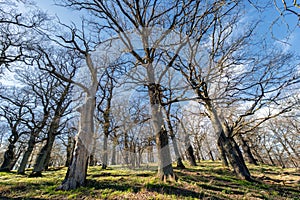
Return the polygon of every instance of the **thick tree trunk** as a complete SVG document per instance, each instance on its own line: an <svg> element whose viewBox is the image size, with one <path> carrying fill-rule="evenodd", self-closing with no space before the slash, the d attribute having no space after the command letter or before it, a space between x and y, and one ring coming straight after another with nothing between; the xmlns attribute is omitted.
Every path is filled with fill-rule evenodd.
<svg viewBox="0 0 300 200"><path fill-rule="evenodd" d="M138 147L138 167L141 167L141 164L143 164L143 150L145 150L141 147Z"/></svg>
<svg viewBox="0 0 300 200"><path fill-rule="evenodd" d="M108 135L104 134L103 143L103 150L102 165L102 169L106 169L108 165L108 143L107 145L108 139Z"/></svg>
<svg viewBox="0 0 300 200"><path fill-rule="evenodd" d="M194 154L194 152L193 148L191 144L189 144L189 145L186 151L187 151L187 153L189 160L191 166L197 166L196 161Z"/></svg>
<svg viewBox="0 0 300 200"><path fill-rule="evenodd" d="M149 163L153 163L154 162L153 149L153 145L152 147L151 143L147 144L149 145L147 148L147 160Z"/></svg>
<svg viewBox="0 0 300 200"><path fill-rule="evenodd" d="M130 158L131 167L134 168L136 167L136 161L137 157L136 152L136 147L134 142L132 142L130 146L130 156L131 160Z"/></svg>
<svg viewBox="0 0 300 200"><path fill-rule="evenodd" d="M168 113L167 114L167 123L169 131L170 136L172 141L173 147L174 150L177 163L177 168L184 169L185 169L185 167L182 161L181 155L180 155L178 147L177 140L174 133L173 129Z"/></svg>
<svg viewBox="0 0 300 200"><path fill-rule="evenodd" d="M0 168L0 171L10 171L12 169L13 161L15 157L14 148L15 150L15 145L10 143L7 149L4 154L4 160Z"/></svg>
<svg viewBox="0 0 300 200"><path fill-rule="evenodd" d="M126 130L124 133L124 154L125 154L124 156L124 160L126 165L129 165L129 149L128 138L128 134Z"/></svg>
<svg viewBox="0 0 300 200"><path fill-rule="evenodd" d="M61 186L57 189L66 190L74 189L85 184L86 180L87 171L89 154L91 150L90 148L92 143L92 139L94 134L94 123L93 116L95 108L95 96L86 96L85 104L79 109L81 114L80 119L79 131L76 138L76 142L74 151L71 163L69 167L65 178ZM97 88L94 88L94 91L91 91L92 94L95 94Z"/></svg>
<svg viewBox="0 0 300 200"><path fill-rule="evenodd" d="M183 163L182 160L181 156L179 152L177 141L176 137L173 135L171 135L171 137L172 141L175 154L177 163L177 168L181 169L185 169L186 168Z"/></svg>
<svg viewBox="0 0 300 200"><path fill-rule="evenodd" d="M209 100L208 100L204 103L206 103L206 107L211 121L214 129L217 134L220 144L224 149L229 162L236 174L240 179L251 180L251 176L249 171L245 163L240 151L237 148L237 146L235 142L232 138L230 138L225 135L225 131L227 132L228 130L224 130L224 127L223 127L218 115L216 111ZM226 134L229 135L231 134Z"/></svg>
<svg viewBox="0 0 300 200"><path fill-rule="evenodd" d="M14 150L15 150L15 146L19 139L19 133L17 132L17 128L16 128L19 121L12 127L11 134L9 138L8 137L9 144L7 149L4 154L4 159L1 165L0 170L1 171L9 171L13 168L15 163L14 162L16 156Z"/></svg>
<svg viewBox="0 0 300 200"><path fill-rule="evenodd" d="M167 181L167 179L174 180L176 179L175 175L173 171L172 162L169 146L168 138L168 134L166 128L165 129L164 119L162 111L161 98L161 92L160 85L154 83L154 75L152 70L153 70L152 66L149 66L148 73L149 78L150 80L150 84L148 87L148 91L150 102L150 106L152 118L153 127L155 132L156 143L158 156L158 175L162 181Z"/></svg>
<svg viewBox="0 0 300 200"><path fill-rule="evenodd" d="M90 155L89 162L89 166L96 166L97 162L95 154L96 152L97 140L98 126L99 128L98 124L93 137L92 151Z"/></svg>
<svg viewBox="0 0 300 200"><path fill-rule="evenodd" d="M113 142L112 152L111 161L111 165L116 165L116 149L118 142L118 138L116 137L114 137Z"/></svg>
<svg viewBox="0 0 300 200"><path fill-rule="evenodd" d="M29 158L33 151L35 144L36 136L33 134L32 133L28 142L28 146L27 149L24 154L21 162L17 172L19 174L23 174L25 173L25 169L28 162Z"/></svg>
<svg viewBox="0 0 300 200"><path fill-rule="evenodd" d="M181 125L184 133L184 142L186 150L187 156L191 166L196 166L197 164L196 165L196 160L194 155L194 151L190 141L189 135L186 130L184 125L181 121Z"/></svg>
<svg viewBox="0 0 300 200"><path fill-rule="evenodd" d="M221 144L220 141L220 139L218 139L217 143L217 147L219 152L222 163L222 164L224 167L228 167L229 165L226 155L224 148Z"/></svg>
<svg viewBox="0 0 300 200"><path fill-rule="evenodd" d="M68 138L68 142L66 150L67 152L66 158L65 167L69 167L70 164L72 159L72 156L74 148L75 141L73 137L69 135Z"/></svg>
<svg viewBox="0 0 300 200"><path fill-rule="evenodd" d="M201 150L201 147L200 142L198 138L197 133L194 138L195 142L195 144L196 148L195 146L196 154L198 161L199 162L202 160L204 160Z"/></svg>
<svg viewBox="0 0 300 200"><path fill-rule="evenodd" d="M251 164L258 165L258 164L252 153L250 148L248 144L245 140L242 135L237 135L238 140L240 141L241 145L246 161Z"/></svg>
<svg viewBox="0 0 300 200"><path fill-rule="evenodd" d="M33 171L31 175L32 176L40 176L42 175L42 171L47 169L49 162L52 149L55 139L55 134L57 130L58 126L55 130L50 130L48 134L48 137L45 144L41 149L37 157L35 162Z"/></svg>

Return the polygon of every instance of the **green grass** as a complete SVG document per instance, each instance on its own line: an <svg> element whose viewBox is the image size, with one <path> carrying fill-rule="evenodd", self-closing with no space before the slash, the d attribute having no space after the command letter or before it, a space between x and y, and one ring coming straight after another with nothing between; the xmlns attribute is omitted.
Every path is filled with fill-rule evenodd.
<svg viewBox="0 0 300 200"><path fill-rule="evenodd" d="M99 167L89 167L86 186L70 191L57 191L56 189L64 178L66 172L66 168L54 169L44 172L42 177L30 178L26 175L18 175L14 171L9 173L4 172L0 172L0 199L9 199L13 198L20 199L175 199L275 199L300 199L300 173L294 169L284 169L264 165L260 166L248 165L255 182L250 182L236 178L230 169L223 168L220 162L203 161L195 167L189 167L184 170L174 169L179 181L165 183L160 181L156 176L156 169L152 166L147 169L133 169L135 170L124 169L120 166L116 166L103 170ZM29 174L31 170L25 172Z"/></svg>

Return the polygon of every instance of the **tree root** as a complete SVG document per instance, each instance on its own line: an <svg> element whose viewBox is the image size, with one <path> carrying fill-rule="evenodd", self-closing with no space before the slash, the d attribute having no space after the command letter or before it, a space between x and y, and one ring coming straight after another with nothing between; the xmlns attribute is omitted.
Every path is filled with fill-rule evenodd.
<svg viewBox="0 0 300 200"><path fill-rule="evenodd" d="M166 174L160 175L160 180L166 183L166 182L170 181L173 182L177 182L178 178L174 173L172 174Z"/></svg>

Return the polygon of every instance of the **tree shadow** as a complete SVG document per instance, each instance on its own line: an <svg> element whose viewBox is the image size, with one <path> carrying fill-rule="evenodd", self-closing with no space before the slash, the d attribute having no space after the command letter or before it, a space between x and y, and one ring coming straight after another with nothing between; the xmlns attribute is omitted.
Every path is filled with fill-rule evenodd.
<svg viewBox="0 0 300 200"><path fill-rule="evenodd" d="M16 198L1 196L0 194L0 200L13 200L11 199L18 200L47 200L43 198L31 198L17 197Z"/></svg>
<svg viewBox="0 0 300 200"><path fill-rule="evenodd" d="M110 189L114 191L120 191L122 192L129 191L129 190L135 193L139 192L141 190L142 186L143 185L132 185L122 181L115 182L111 181L104 181L94 180L88 179L86 182L85 186L89 188L93 188L97 190Z"/></svg>
<svg viewBox="0 0 300 200"><path fill-rule="evenodd" d="M170 185L152 184L148 183L145 187L149 192L156 192L162 194L174 195L179 197L194 198L201 199L205 196L204 193L201 193L193 191L188 189L180 188Z"/></svg>

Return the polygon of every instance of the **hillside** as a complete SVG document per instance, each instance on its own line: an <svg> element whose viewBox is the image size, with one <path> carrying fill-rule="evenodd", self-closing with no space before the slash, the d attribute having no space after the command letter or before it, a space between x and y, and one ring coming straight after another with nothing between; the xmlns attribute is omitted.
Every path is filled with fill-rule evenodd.
<svg viewBox="0 0 300 200"><path fill-rule="evenodd" d="M155 167L148 167L144 169L140 169L130 170L117 166L104 170L99 167L90 167L88 172L87 185L72 191L57 191L55 190L64 177L67 168L52 169L44 173L43 177L35 178L30 178L25 175L18 175L14 172L8 173L0 172L0 199L94 199L275 199L300 199L300 172L295 169L283 169L264 165L258 166L249 166L255 181L250 182L239 180L233 175L231 171L222 167L220 162L203 161L196 167L190 167L184 170L175 170L178 177L178 182L164 183L158 180L155 176ZM27 174L31 173L27 170Z"/></svg>

